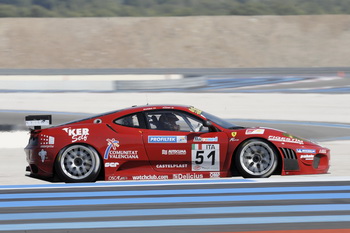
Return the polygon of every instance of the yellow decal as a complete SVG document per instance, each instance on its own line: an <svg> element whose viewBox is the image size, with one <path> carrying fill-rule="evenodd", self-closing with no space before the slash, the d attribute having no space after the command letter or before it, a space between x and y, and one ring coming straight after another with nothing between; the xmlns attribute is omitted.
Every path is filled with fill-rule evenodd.
<svg viewBox="0 0 350 233"><path fill-rule="evenodd" d="M202 110L200 110L192 106L190 107L189 108L190 111L195 113L199 115L202 113Z"/></svg>
<svg viewBox="0 0 350 233"><path fill-rule="evenodd" d="M237 134L237 132L232 132L231 135L233 137L235 137Z"/></svg>

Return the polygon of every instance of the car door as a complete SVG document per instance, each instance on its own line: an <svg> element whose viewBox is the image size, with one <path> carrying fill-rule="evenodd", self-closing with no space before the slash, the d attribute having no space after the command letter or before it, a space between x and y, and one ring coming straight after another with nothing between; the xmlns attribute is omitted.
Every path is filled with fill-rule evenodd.
<svg viewBox="0 0 350 233"><path fill-rule="evenodd" d="M142 129L145 128L142 119L140 122L140 117L138 113L134 113L129 115L123 116L114 120L112 124L108 126L113 130L114 134L110 134L106 141L103 158L108 167L105 163L105 170L110 170L111 163L113 164L113 173L117 170L129 170L136 169L151 170L148 157L144 147L142 136ZM114 166L116 163L119 166Z"/></svg>
<svg viewBox="0 0 350 233"><path fill-rule="evenodd" d="M226 157L228 142L228 138L226 134L222 132L210 132L209 128L205 126L203 120L186 112L171 110L154 110L145 112L145 116L149 125L148 129L143 131L143 138L146 151L152 167L157 171L164 172L219 172Z"/></svg>

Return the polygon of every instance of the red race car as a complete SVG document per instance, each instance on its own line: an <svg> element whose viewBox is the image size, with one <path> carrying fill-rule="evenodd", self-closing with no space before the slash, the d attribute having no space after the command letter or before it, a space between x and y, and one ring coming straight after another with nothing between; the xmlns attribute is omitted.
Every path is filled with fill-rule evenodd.
<svg viewBox="0 0 350 233"><path fill-rule="evenodd" d="M290 175L327 173L329 168L330 150L307 140L296 137L282 131L268 128L249 128L238 126L191 106L161 105L149 105L127 108L48 128L40 128L51 123L51 115L34 115L26 117L27 126L32 128L29 142L25 149L28 163L27 171L33 176L46 177L56 177L65 182L90 182L102 179L111 181L128 180L196 179L226 177L238 175L248 178L257 178L268 177L273 174Z"/></svg>

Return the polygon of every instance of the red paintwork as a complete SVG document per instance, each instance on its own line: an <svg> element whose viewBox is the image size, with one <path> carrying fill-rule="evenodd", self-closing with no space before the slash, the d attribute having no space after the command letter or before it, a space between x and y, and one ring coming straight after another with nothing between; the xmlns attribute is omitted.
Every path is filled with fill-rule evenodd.
<svg viewBox="0 0 350 233"><path fill-rule="evenodd" d="M54 177L54 164L57 154L65 147L72 144L88 144L97 150L104 166L103 172L105 180L111 180L178 179L192 179L226 177L231 176L234 169L232 159L236 149L241 143L250 138L261 138L273 144L279 152L280 159L279 174L284 175L313 174L327 173L329 166L330 154L329 150L306 140L296 139L282 131L266 128L225 129L213 122L212 123L220 132L195 132L167 131L128 127L115 124L114 120L122 116L137 112L156 110L176 110L186 112L204 121L208 120L201 115L199 110L186 106L175 106L161 105L157 106L147 106L133 107L96 117L49 128L32 131L31 138L38 139L37 143L29 143L25 149L29 165L35 165L38 169L32 169L30 174L45 177ZM191 150L194 144L200 146L204 144L220 144L220 161L218 169L211 169L211 171L205 171L200 167L192 166ZM148 136L187 136L187 143L148 143ZM286 161L280 148L294 149L299 170L287 170L285 165ZM313 167L313 163L316 156L320 158L318 168ZM218 140L214 142L199 141L194 137L200 137L204 140ZM46 152L46 157L39 156L40 151ZM94 123L95 119L100 119L103 123ZM106 151L109 147L109 154L104 158Z"/></svg>

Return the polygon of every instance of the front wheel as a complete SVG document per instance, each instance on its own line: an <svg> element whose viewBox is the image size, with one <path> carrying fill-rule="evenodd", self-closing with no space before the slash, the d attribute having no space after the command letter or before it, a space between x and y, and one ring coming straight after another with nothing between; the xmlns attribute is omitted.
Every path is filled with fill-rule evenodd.
<svg viewBox="0 0 350 233"><path fill-rule="evenodd" d="M81 145L72 145L67 147L60 151L56 160L55 165L55 169L59 178L65 182L94 182L99 174L101 167L100 157L95 149L89 146Z"/></svg>
<svg viewBox="0 0 350 233"><path fill-rule="evenodd" d="M277 153L274 147L267 142L261 139L250 139L239 146L236 154L235 155L235 163L238 170L243 177L248 178L265 178L270 176L275 170L277 166Z"/></svg>

